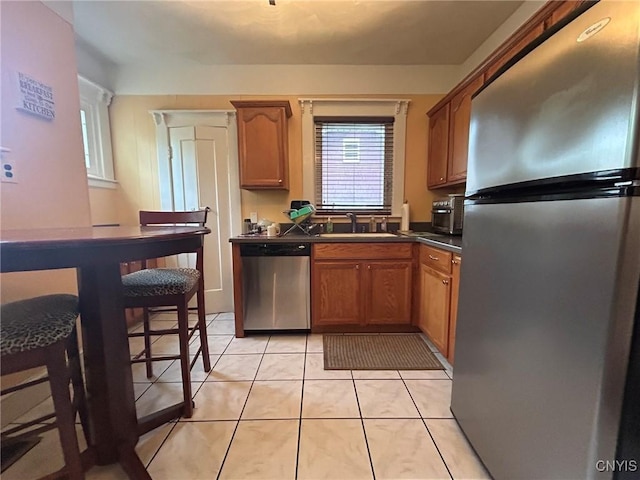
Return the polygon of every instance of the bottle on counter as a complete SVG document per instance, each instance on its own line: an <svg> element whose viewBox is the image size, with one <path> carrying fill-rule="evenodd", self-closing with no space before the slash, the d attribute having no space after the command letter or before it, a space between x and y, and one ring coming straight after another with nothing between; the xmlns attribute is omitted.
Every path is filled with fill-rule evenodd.
<svg viewBox="0 0 640 480"><path fill-rule="evenodd" d="M333 233L333 223L331 217L328 217L327 220L325 228L326 233Z"/></svg>
<svg viewBox="0 0 640 480"><path fill-rule="evenodd" d="M376 232L376 221L374 216L372 216L370 217L369 226L369 232L371 233Z"/></svg>
<svg viewBox="0 0 640 480"><path fill-rule="evenodd" d="M381 232L387 232L387 217L382 217L380 229L381 229Z"/></svg>
<svg viewBox="0 0 640 480"><path fill-rule="evenodd" d="M246 235L250 233L252 228L250 219L244 219L242 231L242 234Z"/></svg>

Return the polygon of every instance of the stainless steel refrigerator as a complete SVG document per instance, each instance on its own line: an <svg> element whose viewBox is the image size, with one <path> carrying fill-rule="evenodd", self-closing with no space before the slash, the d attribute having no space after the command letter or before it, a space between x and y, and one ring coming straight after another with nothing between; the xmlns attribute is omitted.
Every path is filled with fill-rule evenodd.
<svg viewBox="0 0 640 480"><path fill-rule="evenodd" d="M603 1L594 5L540 43L476 95L472 101L468 173L463 236L463 257L451 409L458 423L492 476L497 480L544 479L640 478L640 323L639 314L640 243L639 74L640 2Z"/></svg>

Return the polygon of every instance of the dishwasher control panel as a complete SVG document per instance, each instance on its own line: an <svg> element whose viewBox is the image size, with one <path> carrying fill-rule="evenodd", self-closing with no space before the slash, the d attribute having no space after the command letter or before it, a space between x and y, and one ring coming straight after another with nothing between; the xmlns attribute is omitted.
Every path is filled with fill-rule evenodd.
<svg viewBox="0 0 640 480"><path fill-rule="evenodd" d="M311 252L311 243L254 243L250 244L240 244L240 255L243 257L270 256L310 256Z"/></svg>

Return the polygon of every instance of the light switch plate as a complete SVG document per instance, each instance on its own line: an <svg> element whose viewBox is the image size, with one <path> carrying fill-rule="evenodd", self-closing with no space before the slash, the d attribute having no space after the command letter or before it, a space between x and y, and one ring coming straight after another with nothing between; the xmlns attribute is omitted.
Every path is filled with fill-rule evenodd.
<svg viewBox="0 0 640 480"><path fill-rule="evenodd" d="M11 150L4 147L0 147L0 156L1 174L0 181L8 183L17 183L16 171L13 157L11 155Z"/></svg>

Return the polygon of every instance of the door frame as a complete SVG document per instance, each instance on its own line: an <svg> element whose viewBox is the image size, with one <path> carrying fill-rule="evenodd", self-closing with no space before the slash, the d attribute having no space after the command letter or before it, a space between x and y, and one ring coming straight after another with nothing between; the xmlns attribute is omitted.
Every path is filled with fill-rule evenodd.
<svg viewBox="0 0 640 480"><path fill-rule="evenodd" d="M239 174L236 110L153 110L148 112L152 115L156 128L156 137L158 172L158 193L153 202L155 208L163 210L175 210L174 194L173 190L172 157L170 138L170 129L174 128L203 126L223 129L225 133L228 153L225 158L216 158L216 164L226 162L227 178L223 179L218 178L218 182L222 181L227 182L228 196L229 232L231 236L241 235L241 198ZM229 285L230 305L233 310L234 283L231 273L231 280ZM227 254L230 267L232 268L233 262L231 244L227 243ZM224 255L224 238L220 238L220 244L221 254Z"/></svg>
<svg viewBox="0 0 640 480"><path fill-rule="evenodd" d="M241 232L241 197L239 175L236 110L152 110L148 112L153 116L156 129L156 139L159 183L159 200L155 202L157 207L164 210L173 210L171 162L169 128L201 125L226 128L229 154L227 158L229 175L229 182L230 228L232 236L238 236Z"/></svg>

